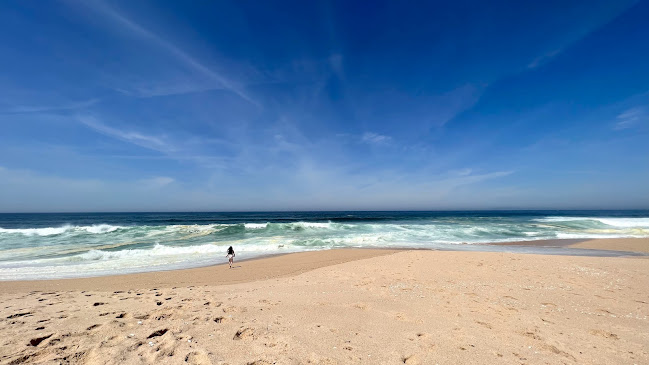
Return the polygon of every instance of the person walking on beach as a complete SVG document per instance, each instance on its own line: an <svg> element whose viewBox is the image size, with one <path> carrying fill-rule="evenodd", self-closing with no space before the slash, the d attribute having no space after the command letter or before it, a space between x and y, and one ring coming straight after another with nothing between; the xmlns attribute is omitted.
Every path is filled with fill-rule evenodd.
<svg viewBox="0 0 649 365"><path fill-rule="evenodd" d="M235 255L234 251L232 246L230 246L227 251L227 255L226 256L229 260L230 269L232 268L233 260L233 259Z"/></svg>

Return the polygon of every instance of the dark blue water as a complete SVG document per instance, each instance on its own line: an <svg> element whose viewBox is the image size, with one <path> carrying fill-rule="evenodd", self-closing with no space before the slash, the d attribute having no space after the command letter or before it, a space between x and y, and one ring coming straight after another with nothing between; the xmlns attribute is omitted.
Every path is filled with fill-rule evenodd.
<svg viewBox="0 0 649 365"><path fill-rule="evenodd" d="M530 218L560 216L581 217L644 218L649 217L649 210L538 210L520 211L368 211L364 212L350 211L304 212L201 212L189 213L185 212L169 213L10 213L0 213L0 228L10 229L21 228L36 228L57 227L65 225L83 226L104 224L126 226L148 225L152 226L171 225L263 223L318 222L381 222L420 221L434 219L463 218L505 218L526 220Z"/></svg>

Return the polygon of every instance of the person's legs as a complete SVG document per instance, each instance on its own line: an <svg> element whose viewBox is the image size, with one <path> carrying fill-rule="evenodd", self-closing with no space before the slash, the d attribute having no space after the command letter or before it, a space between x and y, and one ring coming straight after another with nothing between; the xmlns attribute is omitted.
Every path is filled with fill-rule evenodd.
<svg viewBox="0 0 649 365"><path fill-rule="evenodd" d="M230 255L229 262L230 268L232 268L233 261L233 257L231 256Z"/></svg>

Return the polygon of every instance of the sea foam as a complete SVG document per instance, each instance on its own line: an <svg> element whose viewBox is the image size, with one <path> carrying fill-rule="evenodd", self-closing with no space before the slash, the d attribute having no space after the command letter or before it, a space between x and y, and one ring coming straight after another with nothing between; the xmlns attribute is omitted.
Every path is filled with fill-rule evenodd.
<svg viewBox="0 0 649 365"><path fill-rule="evenodd" d="M20 234L28 236L50 236L63 234L69 232L78 232L94 234L100 234L112 232L125 227L103 224L97 224L99 225L83 226L73 226L67 225L59 227L32 228L20 229L8 229L0 228L0 234Z"/></svg>
<svg viewBox="0 0 649 365"><path fill-rule="evenodd" d="M395 214L368 213L368 218L359 213L359 219L345 215L326 214L325 219L309 219L308 214L273 219L273 214L267 216L257 214L249 222L232 219L211 222L206 219L194 220L172 216L144 215L142 219L114 217L105 222L95 219L96 224L65 224L45 228L42 221L33 227L15 227L15 217L11 225L0 227L0 280L90 276L191 267L225 262L226 247L233 246L239 259L271 254L350 247L371 247L376 248L399 247L479 250L482 244L499 242L573 238L649 237L649 217L563 216L548 216L513 214L470 215L456 214L405 214L401 217ZM83 217L83 222L93 222L92 217ZM148 224L153 219L159 224ZM179 224L168 224L171 220Z"/></svg>

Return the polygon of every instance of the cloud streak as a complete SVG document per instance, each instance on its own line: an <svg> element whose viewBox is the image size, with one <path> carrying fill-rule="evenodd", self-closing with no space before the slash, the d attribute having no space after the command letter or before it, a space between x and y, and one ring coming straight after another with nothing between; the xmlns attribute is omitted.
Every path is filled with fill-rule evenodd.
<svg viewBox="0 0 649 365"><path fill-rule="evenodd" d="M165 153L169 153L175 151L175 148L158 137L147 135L132 131L126 131L111 127L101 122L93 116L79 116L78 120L83 124L89 128L104 135L137 145L141 147Z"/></svg>
<svg viewBox="0 0 649 365"><path fill-rule="evenodd" d="M371 132L367 132L365 133L364 133L361 139L362 142L369 144L379 145L389 143L392 139L392 137L375 133Z"/></svg>
<svg viewBox="0 0 649 365"><path fill-rule="evenodd" d="M431 102L433 106L431 121L432 126L442 127L462 113L472 108L480 99L487 85L478 85L468 84L454 89L444 94L435 97Z"/></svg>
<svg viewBox="0 0 649 365"><path fill-rule="evenodd" d="M527 65L528 70L529 69L534 69L548 62L553 58L561 53L563 49L556 49L540 56L535 59Z"/></svg>
<svg viewBox="0 0 649 365"><path fill-rule="evenodd" d="M4 112L0 112L2 114L22 114L35 113L48 112L68 110L75 110L84 109L92 106L98 103L101 99L95 98L87 100L76 102L72 102L64 104L51 106L36 105L32 106L16 106L11 108Z"/></svg>
<svg viewBox="0 0 649 365"><path fill-rule="evenodd" d="M257 107L261 107L261 104L250 96L242 86L226 78L219 73L214 71L175 45L121 13L104 2L98 1L87 2L93 9L112 21L115 24L129 31L136 36L147 39L153 42L190 68L198 72L206 78L210 80L218 83L221 87L230 91ZM152 92L149 96L156 96ZM186 92L186 88L183 88L184 92ZM215 89L220 87L211 87Z"/></svg>
<svg viewBox="0 0 649 365"><path fill-rule="evenodd" d="M173 159L179 161L189 161L204 168L217 169L225 169L228 165L228 158L217 155L203 153L197 149L207 144L214 144L215 140L196 137L186 140L184 144L169 140L161 136L149 135L136 131L119 129L108 125L93 116L86 115L76 117L80 123L92 130L103 135L147 149L161 153L166 158ZM148 159L152 157L148 156L120 156L124 158L135 159ZM227 142L217 141L220 145Z"/></svg>
<svg viewBox="0 0 649 365"><path fill-rule="evenodd" d="M649 120L649 115L645 107L634 107L623 112L619 114L616 118L616 122L614 126L614 130L619 130L628 129L633 127L637 125L643 121Z"/></svg>

